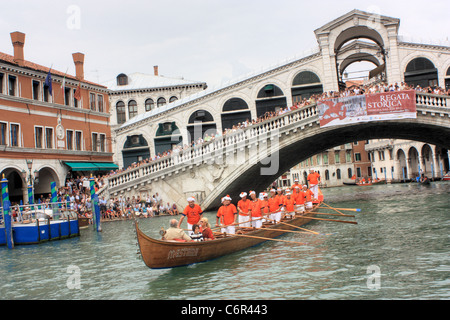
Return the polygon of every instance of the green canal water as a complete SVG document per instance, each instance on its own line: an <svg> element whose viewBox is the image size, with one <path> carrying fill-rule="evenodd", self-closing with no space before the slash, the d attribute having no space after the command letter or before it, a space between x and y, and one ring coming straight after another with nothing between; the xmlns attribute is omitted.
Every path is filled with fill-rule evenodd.
<svg viewBox="0 0 450 320"><path fill-rule="evenodd" d="M133 224L129 221L103 223L103 232L98 234L91 228L81 230L81 237L37 245L19 246L12 250L0 246L0 299L100 299L105 300L128 299L191 299L195 300L226 299L250 300L263 299L353 299L364 300L387 299L450 299L450 248L449 243L450 219L450 183L436 182L427 187L415 184L378 185L367 187L348 186L323 190L326 202L336 207L361 208L361 213L355 213L357 225L320 221L308 224L307 228L328 235L286 234L279 239L305 242L303 246L271 241L209 262L171 269L153 270L146 267L136 254L137 248ZM168 227L169 216L140 220L141 229L156 238L161 226ZM205 214L214 221L214 211Z"/></svg>

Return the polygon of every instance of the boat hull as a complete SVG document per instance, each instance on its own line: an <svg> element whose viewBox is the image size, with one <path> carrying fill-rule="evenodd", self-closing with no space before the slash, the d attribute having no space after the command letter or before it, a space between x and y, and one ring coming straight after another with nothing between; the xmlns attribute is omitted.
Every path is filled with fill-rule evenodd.
<svg viewBox="0 0 450 320"><path fill-rule="evenodd" d="M281 223L274 225L269 225L270 230L257 230L246 233L249 237L233 236L228 236L224 238L209 241L195 242L187 242L167 241L154 239L148 236L139 229L137 220L135 222L137 237L141 255L144 262L149 268L159 269L160 268L169 268L187 265L207 261L236 252L261 243L268 240L256 238L252 238L249 236L268 238L275 238L285 233L284 231L295 230L295 226L301 226L311 221L310 217L314 216L314 211L307 214L291 220L283 220L283 222L293 225L291 226Z"/></svg>
<svg viewBox="0 0 450 320"><path fill-rule="evenodd" d="M80 235L79 230L78 220L60 220L56 221L46 222L23 224L13 224L13 241L14 245L37 244L44 241L65 239L72 237L77 237ZM0 245L6 245L6 239L4 236L0 236ZM0 230L0 235L5 235L5 229L3 226Z"/></svg>

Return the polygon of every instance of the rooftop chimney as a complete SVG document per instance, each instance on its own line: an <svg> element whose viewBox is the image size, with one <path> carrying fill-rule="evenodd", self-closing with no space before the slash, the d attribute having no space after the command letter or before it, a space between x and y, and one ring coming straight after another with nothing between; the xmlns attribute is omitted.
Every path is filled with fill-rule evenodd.
<svg viewBox="0 0 450 320"><path fill-rule="evenodd" d="M72 54L74 62L76 69L76 78L79 80L84 80L84 59L85 55L82 53L81 53L77 52L79 53L74 53Z"/></svg>
<svg viewBox="0 0 450 320"><path fill-rule="evenodd" d="M24 66L24 49L23 51L25 40L25 34L17 31L15 32L10 33L12 42L14 49L14 61L20 66Z"/></svg>
<svg viewBox="0 0 450 320"><path fill-rule="evenodd" d="M154 66L154 75L156 76L160 75L158 73L158 66Z"/></svg>

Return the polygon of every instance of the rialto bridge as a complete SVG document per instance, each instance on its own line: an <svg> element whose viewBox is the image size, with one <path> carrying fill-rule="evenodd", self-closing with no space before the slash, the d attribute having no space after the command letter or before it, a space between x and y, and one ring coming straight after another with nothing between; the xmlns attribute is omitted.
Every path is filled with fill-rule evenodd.
<svg viewBox="0 0 450 320"><path fill-rule="evenodd" d="M227 194L237 200L239 192L251 190L263 190L280 175L299 162L327 149L350 142L371 139L393 138L415 140L441 146L450 149L450 97L425 94L417 94L417 119L410 119L378 121L321 128L319 124L318 108L316 104L294 110L261 123L252 125L242 130L216 138L209 142L117 174L108 179L108 186L102 191L114 196L122 195L127 196L159 192L162 198L180 205L185 205L187 196L195 196L203 208L213 208L218 206L221 197Z"/></svg>
<svg viewBox="0 0 450 320"><path fill-rule="evenodd" d="M405 82L412 85L450 87L450 46L406 42L399 34L400 19L354 10L314 30L319 46L305 54L269 67L263 71L241 77L217 88L208 89L134 117L115 130L113 136L115 159L120 167L127 167L132 162L171 149L177 144L188 144L204 134L223 130L248 119L254 119L268 111L275 111L325 91L337 91L342 88L345 69L354 62L369 61L375 65L370 80L391 83ZM318 125L317 107L314 103L304 108L224 137L220 137L211 142L181 154L177 154L119 174L109 179L107 191L111 196L158 192L165 199L183 205L187 195L195 195L204 208L215 207L225 191L235 197L243 190L265 188L270 182L299 162L317 153L344 143L361 140L383 138L396 138L422 141L449 148L449 97L424 94L417 94L417 119L383 121L324 128ZM135 159L129 158L132 153Z"/></svg>

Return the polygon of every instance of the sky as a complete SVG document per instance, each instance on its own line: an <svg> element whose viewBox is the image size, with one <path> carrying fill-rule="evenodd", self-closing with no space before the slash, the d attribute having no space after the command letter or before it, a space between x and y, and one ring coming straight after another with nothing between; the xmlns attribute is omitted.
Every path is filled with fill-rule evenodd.
<svg viewBox="0 0 450 320"><path fill-rule="evenodd" d="M219 86L223 82L277 63L317 47L314 30L354 9L401 19L399 34L426 42L432 40L448 40L450 35L450 0L428 1L360 1L246 0L128 0L123 1L81 0L20 0L8 1L2 0L0 16L0 52L14 54L9 32L20 31L26 34L24 59L70 74L76 74L71 53L80 52L85 54L85 79L99 83L114 79L120 73L130 74L137 72L153 74L153 66L158 65L160 75L206 82L211 87Z"/></svg>

